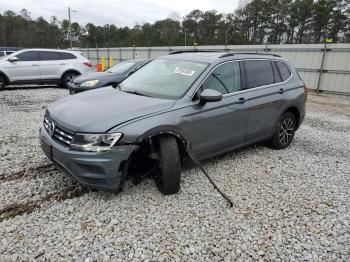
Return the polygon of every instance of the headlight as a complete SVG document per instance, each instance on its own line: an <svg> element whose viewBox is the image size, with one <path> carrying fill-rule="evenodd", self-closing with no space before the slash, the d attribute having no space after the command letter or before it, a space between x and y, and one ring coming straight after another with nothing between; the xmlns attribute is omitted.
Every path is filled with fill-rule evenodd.
<svg viewBox="0 0 350 262"><path fill-rule="evenodd" d="M96 86L96 84L100 81L98 80L89 80L91 81L87 81L80 84L81 87L92 87Z"/></svg>
<svg viewBox="0 0 350 262"><path fill-rule="evenodd" d="M110 151L113 146L115 146L122 136L122 133L112 133L110 134L76 134L74 137L70 146L73 149L84 151L95 152L101 152Z"/></svg>

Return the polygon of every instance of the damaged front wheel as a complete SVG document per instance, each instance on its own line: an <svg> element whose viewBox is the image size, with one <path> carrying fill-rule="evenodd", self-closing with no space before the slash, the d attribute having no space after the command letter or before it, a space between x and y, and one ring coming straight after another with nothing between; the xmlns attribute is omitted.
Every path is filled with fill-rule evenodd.
<svg viewBox="0 0 350 262"><path fill-rule="evenodd" d="M161 136L158 141L159 165L161 171L159 175L156 179L156 182L159 189L164 195L174 194L178 192L180 188L181 166L180 158L179 149L177 142L175 138L171 136Z"/></svg>

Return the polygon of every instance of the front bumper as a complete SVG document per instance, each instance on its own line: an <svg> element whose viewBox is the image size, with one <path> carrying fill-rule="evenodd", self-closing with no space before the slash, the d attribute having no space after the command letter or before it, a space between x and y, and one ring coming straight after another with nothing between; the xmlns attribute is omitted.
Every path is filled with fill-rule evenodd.
<svg viewBox="0 0 350 262"><path fill-rule="evenodd" d="M101 189L110 191L119 192L122 186L123 174L123 163L128 160L130 156L138 147L137 145L124 145L118 146L107 152L84 152L70 149L68 146L57 141L50 136L43 126L40 130L40 140L42 148L47 157L66 173L71 176L75 177L80 183L94 189Z"/></svg>

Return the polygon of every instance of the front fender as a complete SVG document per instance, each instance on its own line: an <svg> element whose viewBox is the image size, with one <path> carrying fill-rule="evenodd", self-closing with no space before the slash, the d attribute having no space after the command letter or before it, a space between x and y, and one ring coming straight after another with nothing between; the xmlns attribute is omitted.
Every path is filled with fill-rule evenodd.
<svg viewBox="0 0 350 262"><path fill-rule="evenodd" d="M157 135L163 134L167 134L175 136L185 144L187 144L188 143L186 138L185 138L183 133L181 129L178 127L177 126L163 125L164 126L159 126L151 129L147 131L143 134L138 137L136 141L139 142L141 142L148 138L153 137Z"/></svg>
<svg viewBox="0 0 350 262"><path fill-rule="evenodd" d="M6 84L9 84L11 82L8 76L8 74L4 73L8 70L4 71L6 70L1 70L0 72L0 76L1 75L5 78Z"/></svg>
<svg viewBox="0 0 350 262"><path fill-rule="evenodd" d="M180 109L178 110L168 111L163 113L148 117L140 119L135 120L122 126L117 126L108 132L119 132L123 133L122 143L138 143L150 137L160 134L168 133L174 135L183 141L190 141L181 127L182 116L181 116L183 112L179 112L179 110L187 110L185 109Z"/></svg>

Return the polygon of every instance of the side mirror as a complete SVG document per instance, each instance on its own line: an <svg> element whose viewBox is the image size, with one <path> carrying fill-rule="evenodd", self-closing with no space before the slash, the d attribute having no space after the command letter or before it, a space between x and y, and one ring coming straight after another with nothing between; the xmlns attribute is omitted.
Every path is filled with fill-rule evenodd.
<svg viewBox="0 0 350 262"><path fill-rule="evenodd" d="M10 62L17 62L18 60L19 59L15 56L10 58L7 60Z"/></svg>
<svg viewBox="0 0 350 262"><path fill-rule="evenodd" d="M219 92L215 90L211 89L205 89L205 90L201 92L200 97L200 105L203 105L208 102L216 102L221 101L223 96L222 93Z"/></svg>

